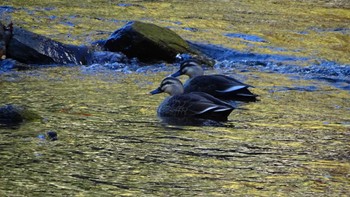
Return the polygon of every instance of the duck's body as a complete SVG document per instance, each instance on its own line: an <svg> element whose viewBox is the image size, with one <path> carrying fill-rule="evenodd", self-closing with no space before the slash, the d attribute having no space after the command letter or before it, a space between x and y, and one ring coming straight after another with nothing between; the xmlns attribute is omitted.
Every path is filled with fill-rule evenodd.
<svg viewBox="0 0 350 197"><path fill-rule="evenodd" d="M185 118L183 117L198 119L206 119L218 121L227 121L227 118L234 108L229 104L214 97L208 94L201 92L197 92L183 93L183 87L181 82L177 79L173 77L166 77L162 82L159 88L151 92L151 94L155 94L163 92L166 92L170 94L159 106L157 112L158 116L162 117L166 117Z"/></svg>
<svg viewBox="0 0 350 197"><path fill-rule="evenodd" d="M202 67L194 60L188 60L181 63L180 70L170 76L175 77L182 75L187 75L190 77L184 85L184 93L195 92L204 92L209 94L215 97L225 101L232 101L253 102L257 101L257 95L252 93L248 88L253 86L245 84L231 77L223 75L203 75L204 73Z"/></svg>
<svg viewBox="0 0 350 197"><path fill-rule="evenodd" d="M205 93L199 92L194 92L188 93L168 97L162 102L157 111L158 115L161 117L184 117L205 119L209 119L219 121L227 121L227 118L234 108L230 105L212 96Z"/></svg>
<svg viewBox="0 0 350 197"><path fill-rule="evenodd" d="M256 95L250 92L248 88L253 86L242 83L233 78L227 76L221 75L203 75L188 79L184 85L184 93L195 92L204 92L222 100L229 101L253 102L257 101Z"/></svg>

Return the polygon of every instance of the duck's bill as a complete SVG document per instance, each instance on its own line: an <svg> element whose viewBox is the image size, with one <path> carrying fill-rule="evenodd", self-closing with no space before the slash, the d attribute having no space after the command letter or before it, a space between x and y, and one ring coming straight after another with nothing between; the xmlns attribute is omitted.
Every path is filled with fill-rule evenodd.
<svg viewBox="0 0 350 197"><path fill-rule="evenodd" d="M150 92L151 95L158 94L164 92L159 88L156 89Z"/></svg>
<svg viewBox="0 0 350 197"><path fill-rule="evenodd" d="M182 75L180 70L178 71L177 72L170 75L172 77L177 77Z"/></svg>

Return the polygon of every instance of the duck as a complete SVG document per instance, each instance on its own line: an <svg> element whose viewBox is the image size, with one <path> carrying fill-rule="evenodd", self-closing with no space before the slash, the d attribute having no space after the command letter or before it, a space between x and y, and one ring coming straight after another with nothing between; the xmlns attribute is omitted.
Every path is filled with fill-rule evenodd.
<svg viewBox="0 0 350 197"><path fill-rule="evenodd" d="M169 95L159 106L157 110L158 117L168 117L181 118L202 119L206 119L210 120L223 122L228 120L229 114L234 110L233 106L210 95L206 93L202 92L194 92L184 93L184 88L182 82L177 78L168 76L161 81L160 86L156 89L150 92L151 95L162 93L168 93Z"/></svg>
<svg viewBox="0 0 350 197"><path fill-rule="evenodd" d="M205 75L202 67L198 61L194 59L188 59L180 62L180 69L176 72L170 75L172 77L178 77L182 75L186 75L190 77L184 84L184 93L195 92L204 92L213 96L221 100L228 102L233 102L237 101L244 102L254 102L258 101L258 95L252 93L248 88L253 88L253 86L243 83L231 77L219 74L209 75Z"/></svg>

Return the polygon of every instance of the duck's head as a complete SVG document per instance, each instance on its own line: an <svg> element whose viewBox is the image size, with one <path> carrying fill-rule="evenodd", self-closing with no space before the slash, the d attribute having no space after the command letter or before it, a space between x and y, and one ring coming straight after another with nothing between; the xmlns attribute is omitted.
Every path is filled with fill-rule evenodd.
<svg viewBox="0 0 350 197"><path fill-rule="evenodd" d="M184 91L183 85L180 80L174 77L167 77L163 79L159 87L149 93L152 94L152 95L164 92L167 93L172 96L175 95L182 94Z"/></svg>
<svg viewBox="0 0 350 197"><path fill-rule="evenodd" d="M189 59L191 60L186 60L182 62L181 61L180 68L177 72L172 74L171 76L173 77L177 77L181 75L187 75L191 78L198 76L200 76L204 74L203 68L201 66L199 62L193 59Z"/></svg>

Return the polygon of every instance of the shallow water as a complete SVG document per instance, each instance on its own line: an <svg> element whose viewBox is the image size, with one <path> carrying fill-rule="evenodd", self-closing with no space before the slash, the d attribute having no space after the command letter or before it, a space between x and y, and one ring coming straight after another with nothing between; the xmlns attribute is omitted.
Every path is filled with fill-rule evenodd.
<svg viewBox="0 0 350 197"><path fill-rule="evenodd" d="M263 196L280 195L348 195L350 180L349 111L348 92L337 89L322 82L309 80L298 80L275 74L250 71L242 73L234 70L224 72L255 86L254 92L261 95L261 102L241 106L247 110L235 110L229 117L230 121L222 126L169 126L160 123L156 116L156 108L166 95L148 95L149 91L154 89L162 78L177 69L171 67L162 72L149 72L125 74L117 71L96 71L87 73L85 69L78 67L62 67L20 72L11 72L1 75L1 104L10 103L25 105L36 111L45 119L41 122L27 122L17 129L0 129L0 154L2 158L0 162L0 194L6 196L86 195L90 196L127 195L187 196L200 195L259 195ZM43 140L40 136L48 131L57 131L58 141ZM309 91L282 87L310 87L318 87ZM219 74L222 70L206 71ZM278 86L272 81L279 81Z"/></svg>
<svg viewBox="0 0 350 197"><path fill-rule="evenodd" d="M155 0L150 1L130 0L126 3L122 1L103 1L99 0L86 2L82 0L70 1L71 0L52 1L42 0L30 1L6 0L3 6L0 5L0 20L6 24L13 20L15 26L19 26L54 39L70 44L86 44L99 39L106 39L111 33L131 20L139 20L152 23L169 28L188 40L222 45L226 47L258 53L263 53L295 55L302 57L309 56L347 64L350 63L349 53L350 31L349 27L350 19L350 0L286 0L282 1L266 0L243 1L235 0L226 1L218 0L194 0L185 2L180 0L159 1ZM252 36L262 39L267 42L257 42ZM229 37L230 34L242 35L237 37Z"/></svg>
<svg viewBox="0 0 350 197"><path fill-rule="evenodd" d="M219 61L213 70L206 70L207 73L220 73L232 76L254 86L253 92L260 95L260 102L243 105L229 116L229 122L219 126L171 126L162 124L156 116L156 108L166 95L148 95L149 91L157 87L162 78L177 69L160 65L141 68L122 67L118 64L95 65L87 67L67 67L45 68L29 71L8 71L0 73L0 105L12 103L26 106L42 116L43 121L23 123L19 128L0 128L0 196L240 196L347 196L350 191L350 137L349 52L349 27L350 15L348 1L299 0L277 1L221 1L213 0L177 1L100 1L6 1L0 8L1 21L6 24L13 20L15 25L68 44L88 44L99 39L106 39L112 32L131 20L139 20L170 28L187 40L203 43L220 44L240 51L221 50L220 46L206 50ZM50 130L58 133L58 141L45 140L42 136Z"/></svg>

